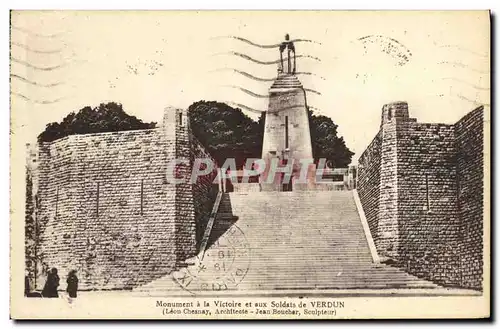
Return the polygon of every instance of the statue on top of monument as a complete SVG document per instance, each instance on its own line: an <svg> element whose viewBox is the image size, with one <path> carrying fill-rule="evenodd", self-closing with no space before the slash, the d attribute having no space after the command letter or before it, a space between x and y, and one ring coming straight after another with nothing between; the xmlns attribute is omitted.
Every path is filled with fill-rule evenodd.
<svg viewBox="0 0 500 329"><path fill-rule="evenodd" d="M294 43L290 40L289 34L285 34L285 41L282 42L279 48L280 52L280 61L281 65L279 69L280 72L285 73L291 74L295 74L296 70L296 60ZM285 69L283 59L283 52L286 48L287 50L287 69L285 72ZM293 52L293 70L292 67L291 56L291 52Z"/></svg>

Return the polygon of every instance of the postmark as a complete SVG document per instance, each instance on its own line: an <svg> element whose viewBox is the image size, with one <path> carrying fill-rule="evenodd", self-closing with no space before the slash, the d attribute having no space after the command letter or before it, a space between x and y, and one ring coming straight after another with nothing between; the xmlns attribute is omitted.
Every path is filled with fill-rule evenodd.
<svg viewBox="0 0 500 329"><path fill-rule="evenodd" d="M380 51L387 54L394 59L397 66L404 66L411 60L412 54L410 50L398 40L388 37L380 35L369 35L357 39L362 43L366 54L370 46L374 46Z"/></svg>
<svg viewBox="0 0 500 329"><path fill-rule="evenodd" d="M239 285L244 279L250 268L251 255L250 254L251 248L242 230L235 225L233 225L208 248L203 258L199 254L194 265L183 268L172 275L173 280L183 289L193 294L209 291L215 291L237 290Z"/></svg>

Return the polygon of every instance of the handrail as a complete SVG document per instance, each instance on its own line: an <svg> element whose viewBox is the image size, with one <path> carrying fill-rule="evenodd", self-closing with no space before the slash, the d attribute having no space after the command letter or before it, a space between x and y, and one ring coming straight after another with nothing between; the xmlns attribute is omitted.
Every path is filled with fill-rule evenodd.
<svg viewBox="0 0 500 329"><path fill-rule="evenodd" d="M205 253L206 248L210 237L214 222L216 218L219 206L222 199L223 193L220 189L215 200L212 211L211 211L205 231L202 240L200 248L200 252L199 254L201 255L200 260L203 260Z"/></svg>
<svg viewBox="0 0 500 329"><path fill-rule="evenodd" d="M372 258L372 259L375 264L379 264L381 261L376 248L367 220L365 213L358 194L357 189L353 189L353 195L354 199L362 225L368 245Z"/></svg>

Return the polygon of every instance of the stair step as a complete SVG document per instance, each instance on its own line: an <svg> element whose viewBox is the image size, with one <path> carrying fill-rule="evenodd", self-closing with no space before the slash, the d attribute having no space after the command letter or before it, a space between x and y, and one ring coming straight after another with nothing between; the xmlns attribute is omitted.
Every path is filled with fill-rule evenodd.
<svg viewBox="0 0 500 329"><path fill-rule="evenodd" d="M381 264L374 264L351 191L295 191L286 193L280 192L234 192L223 195L212 231L213 239L225 236L227 230L234 225L242 231L251 255L251 266L245 277L238 287L242 290L311 289L394 289L398 288L419 289L439 289L439 286L406 273L401 269ZM179 286L168 275L136 289L142 291L169 291L178 290ZM295 77L286 76L274 85L284 87L295 85ZM214 247L208 247L207 253ZM207 265L211 264L208 256Z"/></svg>

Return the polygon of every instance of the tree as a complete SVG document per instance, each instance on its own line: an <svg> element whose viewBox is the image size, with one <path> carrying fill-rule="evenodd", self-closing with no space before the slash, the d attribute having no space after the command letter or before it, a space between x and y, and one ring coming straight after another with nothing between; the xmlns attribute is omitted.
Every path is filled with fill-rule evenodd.
<svg viewBox="0 0 500 329"><path fill-rule="evenodd" d="M261 115L257 122L251 119L241 109L232 107L224 103L212 101L199 101L194 103L188 108L191 127L194 135L202 142L218 163L222 165L227 158L235 158L236 165L240 168L245 164L247 158L260 158L264 133L265 115ZM111 102L94 108L87 106L79 110L75 115L74 111L68 115L59 123L55 122L48 124L45 130L38 136L39 142L50 142L69 135L155 128L156 122L146 123L134 116L127 115L120 104ZM344 139L338 136L337 130L338 126L328 117L321 115L316 115L309 109L309 117L313 155L316 162L321 158L326 158L330 165L334 167L345 167L350 164L353 154L346 145Z"/></svg>
<svg viewBox="0 0 500 329"><path fill-rule="evenodd" d="M193 133L205 146L221 166L227 158L236 158L236 163L239 168L243 166L247 158L261 158L265 119L264 113L260 116L257 122L252 120L238 108L234 108L224 103L200 101L189 106L190 122ZM350 164L353 154L346 145L344 139L338 136L337 130L338 126L328 117L321 115L317 116L309 109L309 118L311 130L311 138L314 158L317 163L320 158L325 158L332 167L346 167Z"/></svg>
<svg viewBox="0 0 500 329"><path fill-rule="evenodd" d="M208 102L204 101L200 101L192 104L188 109L190 118L190 123L193 133L204 145L217 162L221 165L225 162L226 158L235 158L236 164L239 168L243 166L247 158L259 158L262 147L263 129L263 124L254 121L238 108L233 108L226 104L212 101Z"/></svg>
<svg viewBox="0 0 500 329"><path fill-rule="evenodd" d="M106 104L102 103L97 107L93 108L87 106L79 110L78 113L73 112L66 116L61 123L53 122L48 124L45 129L38 137L39 142L50 142L69 135L78 134L96 133L131 130L156 128L156 122L146 123L134 116L130 116L123 110L122 105L114 102L110 102Z"/></svg>
<svg viewBox="0 0 500 329"><path fill-rule="evenodd" d="M323 158L327 159L327 164L333 168L345 168L351 163L352 157L354 154L346 145L343 137L338 137L337 128L339 127L333 122L331 118L321 115L315 116L311 110L309 110L309 118L311 130L311 136L313 155L316 162Z"/></svg>

